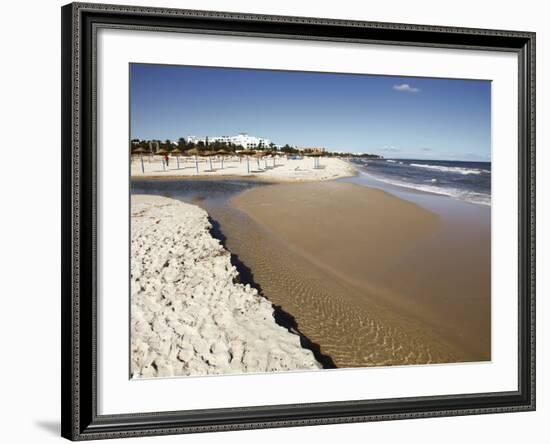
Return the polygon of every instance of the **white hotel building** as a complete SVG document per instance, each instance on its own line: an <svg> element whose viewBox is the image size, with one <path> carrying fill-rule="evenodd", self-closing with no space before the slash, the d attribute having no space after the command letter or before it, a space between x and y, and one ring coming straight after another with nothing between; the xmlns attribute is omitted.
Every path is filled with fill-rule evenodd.
<svg viewBox="0 0 550 444"><path fill-rule="evenodd" d="M240 133L236 136L225 136L211 137L207 136L203 137L195 136L187 136L186 139L189 142L196 143L203 142L205 145L208 139L208 143L219 142L227 144L240 145L247 149L262 148L268 148L272 140L251 136L246 133Z"/></svg>

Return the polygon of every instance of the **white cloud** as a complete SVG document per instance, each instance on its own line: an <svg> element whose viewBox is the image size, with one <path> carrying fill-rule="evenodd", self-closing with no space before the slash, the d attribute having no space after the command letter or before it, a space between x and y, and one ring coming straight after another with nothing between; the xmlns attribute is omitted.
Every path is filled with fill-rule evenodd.
<svg viewBox="0 0 550 444"><path fill-rule="evenodd" d="M392 86L394 87L392 88L397 91L404 92L416 93L420 91L420 89L415 87L411 87L409 84L405 83L397 85Z"/></svg>

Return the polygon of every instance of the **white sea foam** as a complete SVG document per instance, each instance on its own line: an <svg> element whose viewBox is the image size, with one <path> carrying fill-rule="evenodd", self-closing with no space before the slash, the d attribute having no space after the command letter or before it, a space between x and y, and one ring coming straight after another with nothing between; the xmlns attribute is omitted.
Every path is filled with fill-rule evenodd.
<svg viewBox="0 0 550 444"><path fill-rule="evenodd" d="M486 194L463 190L456 188L417 184L388 179L384 177L368 175L377 180L391 185L413 189L420 191L442 195L468 202L482 205L491 206L491 197Z"/></svg>
<svg viewBox="0 0 550 444"><path fill-rule="evenodd" d="M394 160L387 159L386 162L392 163L396 163L396 161Z"/></svg>
<svg viewBox="0 0 550 444"><path fill-rule="evenodd" d="M437 165L419 164L415 163L411 163L410 166L421 168L423 168L440 171L460 174L467 175L478 175L484 173L490 173L489 170L470 168L458 167L452 167Z"/></svg>

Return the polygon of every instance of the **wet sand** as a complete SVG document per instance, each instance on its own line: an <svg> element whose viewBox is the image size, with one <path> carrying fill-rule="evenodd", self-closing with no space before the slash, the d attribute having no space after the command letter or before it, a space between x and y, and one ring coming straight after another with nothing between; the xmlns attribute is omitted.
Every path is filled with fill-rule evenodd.
<svg viewBox="0 0 550 444"><path fill-rule="evenodd" d="M324 182L317 183L269 185L246 190L232 199L232 205L240 211L220 211L212 215L221 225L228 249L250 268L251 278L270 301L292 315L297 329L320 347L321 353L329 355L338 367L483 361L490 359L490 224L476 218L442 217L419 206L382 191L349 183Z"/></svg>

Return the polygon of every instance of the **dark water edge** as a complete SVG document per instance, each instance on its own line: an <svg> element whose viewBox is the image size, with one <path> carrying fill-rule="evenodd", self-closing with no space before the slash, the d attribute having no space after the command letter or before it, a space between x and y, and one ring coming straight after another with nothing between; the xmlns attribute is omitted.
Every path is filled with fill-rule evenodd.
<svg viewBox="0 0 550 444"><path fill-rule="evenodd" d="M265 182L246 180L218 180L214 179L202 180L186 180L188 179L176 180L142 179L132 179L130 186L130 190L131 194L148 194L159 195L169 197L189 203L210 207L227 204L230 198L249 188L266 185Z"/></svg>
<svg viewBox="0 0 550 444"><path fill-rule="evenodd" d="M232 180L189 180L175 181L145 180L131 180L130 194L147 194L167 197L198 206L208 212L211 225L210 233L230 254L231 264L237 269L239 283L250 286L258 291L261 296L269 300L259 284L255 282L253 271L239 257L227 248L226 243L227 239L223 232L221 223L211 215L221 211L229 211L240 212L229 205L230 199L245 190L259 186L265 186L266 182L260 182ZM283 310L281 306L275 304L270 301L274 310L273 314L276 323L291 332L299 336L302 348L310 350L318 362L322 365L323 369L333 369L337 368L332 358L321 352L321 346L311 340L301 332L298 323L293 315Z"/></svg>
<svg viewBox="0 0 550 444"><path fill-rule="evenodd" d="M485 162L443 161L407 159L389 159L373 160L353 159L350 163L361 172L367 174L378 181L386 184L414 190L438 194L456 200L487 206L491 205L491 162Z"/></svg>

